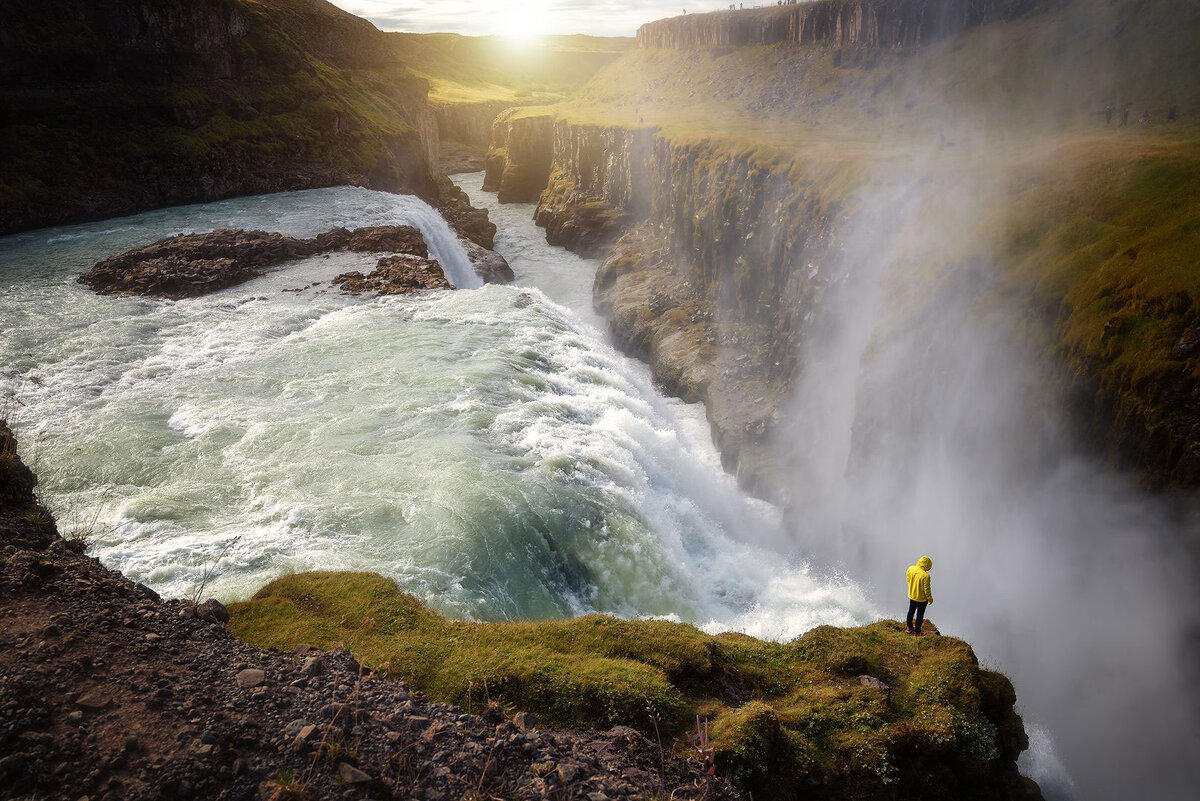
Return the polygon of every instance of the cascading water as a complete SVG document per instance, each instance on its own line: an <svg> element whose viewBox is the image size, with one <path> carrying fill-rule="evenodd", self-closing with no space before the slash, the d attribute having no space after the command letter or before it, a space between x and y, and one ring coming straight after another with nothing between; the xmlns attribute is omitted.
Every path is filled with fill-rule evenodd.
<svg viewBox="0 0 1200 801"><path fill-rule="evenodd" d="M741 541L777 527L777 514L744 498L721 471L698 410L657 394L645 367L614 352L591 322L590 286L596 265L547 246L527 206L505 210L523 216L522 226L503 229L499 242L519 275L518 285L370 300L327 290L330 277L374 265L370 254L333 254L285 265L248 283L210 296L178 302L94 295L73 280L96 259L171 233L235 225L308 237L335 225L416 224L456 285L469 286L465 255L443 220L421 201L350 187L258 197L162 211L97 224L26 234L0 241L0 358L15 385L17 431L64 529L72 528L76 510L101 510L96 553L108 564L170 595L190 595L207 565L219 564L209 590L225 598L244 597L275 575L306 569L366 569L388 574L447 614L481 619L557 617L593 611L685 618L713 631L735 627L765 636L788 638L820 623L851 624L875 617L853 583L819 576Z"/></svg>

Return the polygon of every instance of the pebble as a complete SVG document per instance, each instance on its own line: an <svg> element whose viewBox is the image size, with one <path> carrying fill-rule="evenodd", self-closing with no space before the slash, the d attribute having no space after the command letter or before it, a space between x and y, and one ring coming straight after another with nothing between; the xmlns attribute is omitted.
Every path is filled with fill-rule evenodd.
<svg viewBox="0 0 1200 801"><path fill-rule="evenodd" d="M338 765L338 774L342 781L348 784L357 784L371 782L373 778L361 770L347 763L343 762Z"/></svg>

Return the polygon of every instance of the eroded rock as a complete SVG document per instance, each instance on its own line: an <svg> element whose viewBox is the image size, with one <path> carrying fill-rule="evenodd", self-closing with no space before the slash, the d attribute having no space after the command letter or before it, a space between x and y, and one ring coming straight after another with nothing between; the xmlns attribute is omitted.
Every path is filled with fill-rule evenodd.
<svg viewBox="0 0 1200 801"><path fill-rule="evenodd" d="M207 233L181 234L115 255L98 263L84 273L78 280L98 293L146 296L180 299L204 295L245 282L262 274L261 269L276 264L334 251L371 252L406 254L424 258L428 256L428 249L419 231L411 226L372 226L353 230L334 228L311 239L300 239L266 231L222 228Z"/></svg>
<svg viewBox="0 0 1200 801"><path fill-rule="evenodd" d="M410 294L424 290L453 289L453 285L447 280L439 263L435 260L406 255L397 255L379 259L375 271L365 275L357 270L339 275L331 282L352 295L372 292L382 295L393 295Z"/></svg>

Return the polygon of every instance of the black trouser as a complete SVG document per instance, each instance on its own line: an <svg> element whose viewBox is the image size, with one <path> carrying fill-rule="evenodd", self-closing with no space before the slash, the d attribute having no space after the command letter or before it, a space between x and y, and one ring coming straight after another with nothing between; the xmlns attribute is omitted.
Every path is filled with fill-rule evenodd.
<svg viewBox="0 0 1200 801"><path fill-rule="evenodd" d="M914 611L916 615L915 631L920 634L926 607L928 602L919 602L910 599L909 608L906 621L909 629L914 629Z"/></svg>

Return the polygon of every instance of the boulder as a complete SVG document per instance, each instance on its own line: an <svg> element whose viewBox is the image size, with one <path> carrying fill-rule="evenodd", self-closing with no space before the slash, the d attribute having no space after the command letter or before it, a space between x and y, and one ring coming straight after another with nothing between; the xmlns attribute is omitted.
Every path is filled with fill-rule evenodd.
<svg viewBox="0 0 1200 801"><path fill-rule="evenodd" d="M229 613L225 606L215 599L210 598L198 607L196 611L199 619L221 624L229 623L230 618Z"/></svg>
<svg viewBox="0 0 1200 801"><path fill-rule="evenodd" d="M259 669L248 668L241 671L236 675L235 680L238 687L245 689L256 687L265 681L265 674L263 670Z"/></svg>

